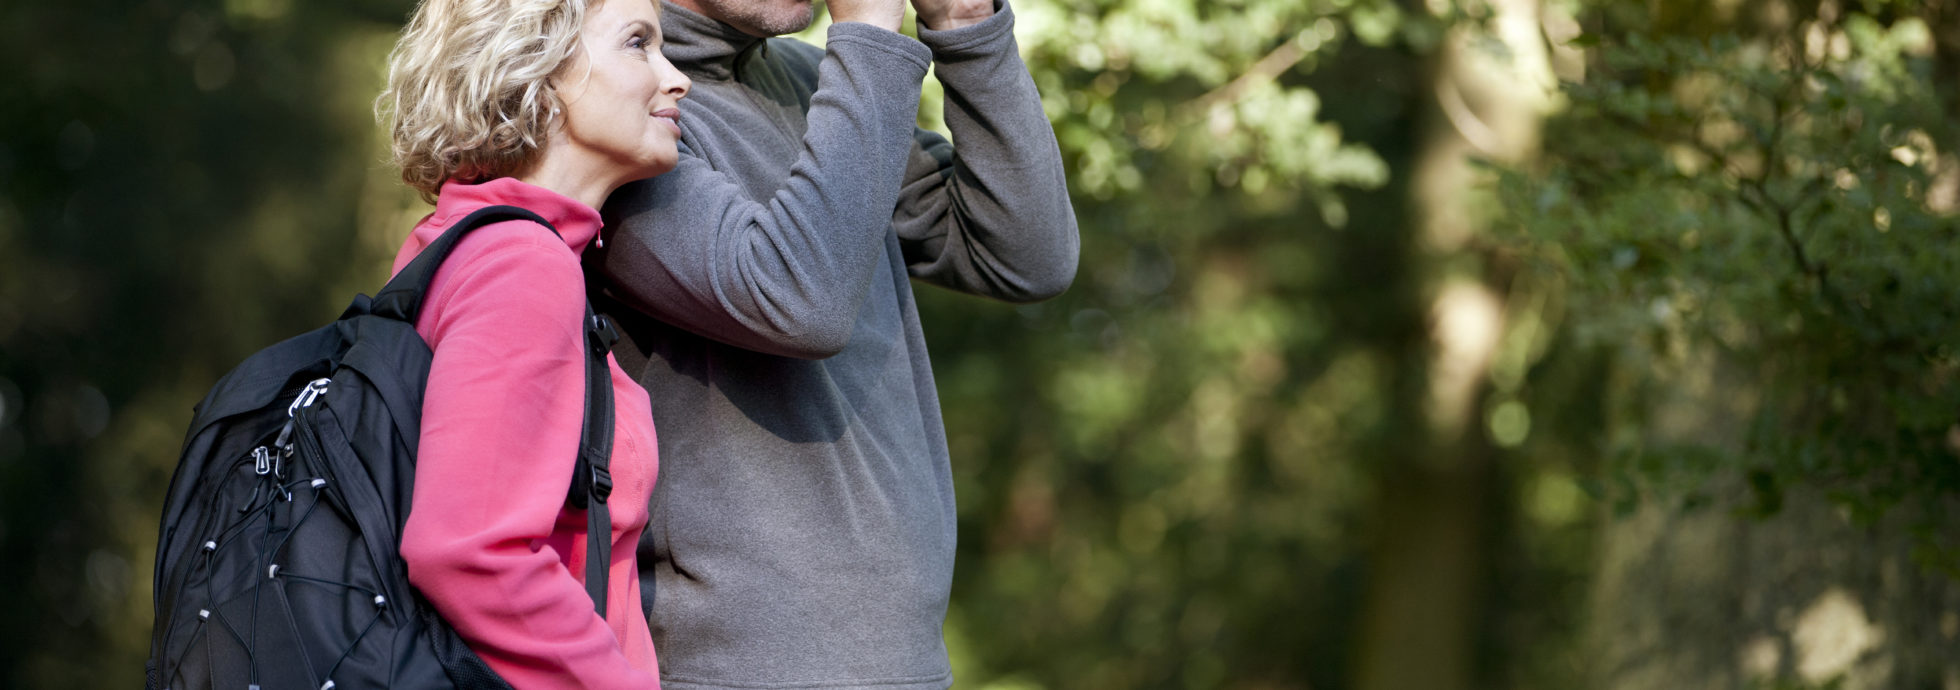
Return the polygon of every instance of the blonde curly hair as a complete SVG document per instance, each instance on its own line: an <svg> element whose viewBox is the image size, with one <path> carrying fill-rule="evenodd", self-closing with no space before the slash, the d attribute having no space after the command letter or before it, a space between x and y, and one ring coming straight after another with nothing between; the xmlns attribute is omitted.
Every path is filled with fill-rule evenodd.
<svg viewBox="0 0 1960 690"><path fill-rule="evenodd" d="M421 0L389 56L387 86L374 103L377 117L389 130L393 162L401 171L402 179L431 204L445 180L479 181L522 173L534 163L561 115L559 96L551 80L580 49L579 35L587 12L605 0Z"/></svg>

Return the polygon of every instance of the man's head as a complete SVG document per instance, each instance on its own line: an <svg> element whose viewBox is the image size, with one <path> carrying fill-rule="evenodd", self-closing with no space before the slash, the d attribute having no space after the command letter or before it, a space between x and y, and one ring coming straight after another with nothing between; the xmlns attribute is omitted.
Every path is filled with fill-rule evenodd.
<svg viewBox="0 0 1960 690"><path fill-rule="evenodd" d="M745 33L760 37L778 36L799 31L809 27L814 18L813 0L672 0L676 5L728 24Z"/></svg>

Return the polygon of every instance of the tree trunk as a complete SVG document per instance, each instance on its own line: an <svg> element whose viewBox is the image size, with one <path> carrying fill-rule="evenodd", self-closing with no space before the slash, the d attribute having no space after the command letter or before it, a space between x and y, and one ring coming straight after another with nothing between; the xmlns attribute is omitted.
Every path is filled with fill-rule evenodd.
<svg viewBox="0 0 1960 690"><path fill-rule="evenodd" d="M1477 46L1475 29L1458 29L1438 52L1428 81L1432 107L1411 174L1410 190L1418 240L1415 261L1443 270L1430 292L1428 322L1429 352L1424 385L1399 387L1403 394L1423 397L1393 407L1418 411L1423 423L1410 424L1413 440L1402 443L1381 474L1367 590L1358 622L1358 653L1353 686L1362 690L1459 690L1484 686L1476 655L1495 535L1494 500L1504 476L1496 470L1498 452L1484 432L1483 402L1489 391L1489 367L1504 326L1499 276L1453 271L1449 256L1463 252L1479 229L1471 197L1478 186L1472 158L1517 162L1537 149L1537 132L1554 82L1539 29L1539 6L1524 0L1498 0L1489 33L1509 49L1503 58Z"/></svg>

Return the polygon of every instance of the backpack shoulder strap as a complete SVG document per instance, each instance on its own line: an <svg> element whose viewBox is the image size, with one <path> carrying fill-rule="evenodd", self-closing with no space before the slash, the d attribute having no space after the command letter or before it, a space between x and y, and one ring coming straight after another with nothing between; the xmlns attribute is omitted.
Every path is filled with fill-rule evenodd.
<svg viewBox="0 0 1960 690"><path fill-rule="evenodd" d="M534 212L514 206L494 205L476 210L454 224L421 252L377 293L372 302L372 313L414 324L429 285L440 266L469 232L486 225L509 220L526 220L534 222L557 234L556 228Z"/></svg>
<svg viewBox="0 0 1960 690"><path fill-rule="evenodd" d="M585 316L587 351L587 402L578 458L568 498L568 505L587 510L587 552L585 586L601 618L607 616L607 590L611 551L611 525L608 503L613 484L609 469L612 452L614 426L612 389L607 356L619 336L607 316L595 314L588 300Z"/></svg>

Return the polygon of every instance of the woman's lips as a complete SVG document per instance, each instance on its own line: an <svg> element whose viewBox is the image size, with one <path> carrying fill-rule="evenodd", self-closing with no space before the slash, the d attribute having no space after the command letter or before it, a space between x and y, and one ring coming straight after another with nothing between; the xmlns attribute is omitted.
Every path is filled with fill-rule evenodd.
<svg viewBox="0 0 1960 690"><path fill-rule="evenodd" d="M678 123L680 116L680 111L676 108L666 108L652 112L652 116L663 121L666 125L670 127L673 134L679 136L681 133Z"/></svg>

